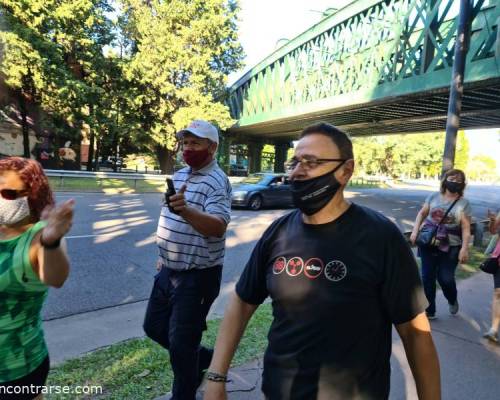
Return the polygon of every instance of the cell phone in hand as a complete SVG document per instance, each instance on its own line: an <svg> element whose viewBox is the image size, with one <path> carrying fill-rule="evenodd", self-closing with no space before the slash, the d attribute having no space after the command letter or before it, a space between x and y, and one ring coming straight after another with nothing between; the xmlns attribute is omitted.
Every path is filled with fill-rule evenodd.
<svg viewBox="0 0 500 400"><path fill-rule="evenodd" d="M165 203L168 207L170 211L171 212L175 213L174 209L170 206L169 198L177 193L176 192L174 185L173 180L167 177L166 182L165 201Z"/></svg>

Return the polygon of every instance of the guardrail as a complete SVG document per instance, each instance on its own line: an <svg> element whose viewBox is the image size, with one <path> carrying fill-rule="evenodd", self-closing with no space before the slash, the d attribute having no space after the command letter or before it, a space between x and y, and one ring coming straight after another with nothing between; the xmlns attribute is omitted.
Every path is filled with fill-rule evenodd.
<svg viewBox="0 0 500 400"><path fill-rule="evenodd" d="M358 185L365 186L377 186L387 183L385 182L387 181L376 178L356 177L357 178L352 178L349 182L348 186L360 186Z"/></svg>
<svg viewBox="0 0 500 400"><path fill-rule="evenodd" d="M59 178L58 184L58 188L64 188L64 180L67 178L95 178L99 186L102 186L102 181L106 179L110 179L133 180L133 188L137 190L137 182L147 180L163 182L172 175L144 174L126 173L104 172L73 171L64 170L45 170L45 174L49 177L54 178ZM237 183L246 178L244 177L228 177L231 184Z"/></svg>
<svg viewBox="0 0 500 400"><path fill-rule="evenodd" d="M91 178L96 179L99 186L102 186L102 181L105 179L110 179L133 180L133 186L135 190L137 187L137 181L149 180L156 181L164 181L170 175L145 174L125 173L103 172L74 171L61 170L45 170L45 174L49 177L55 178L59 178L59 182L58 187L60 188L64 187L64 178Z"/></svg>

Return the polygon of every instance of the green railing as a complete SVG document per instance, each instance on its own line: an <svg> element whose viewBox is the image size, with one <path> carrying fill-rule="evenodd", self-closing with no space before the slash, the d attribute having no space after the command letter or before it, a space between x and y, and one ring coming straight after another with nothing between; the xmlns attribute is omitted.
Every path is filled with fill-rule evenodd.
<svg viewBox="0 0 500 400"><path fill-rule="evenodd" d="M269 56L232 86L228 102L231 112L239 127L330 109L369 103L381 99L437 90L449 87L453 62L459 0L361 0L353 3L322 21ZM496 0L474 0L471 43L467 61L465 83L500 78L500 2Z"/></svg>

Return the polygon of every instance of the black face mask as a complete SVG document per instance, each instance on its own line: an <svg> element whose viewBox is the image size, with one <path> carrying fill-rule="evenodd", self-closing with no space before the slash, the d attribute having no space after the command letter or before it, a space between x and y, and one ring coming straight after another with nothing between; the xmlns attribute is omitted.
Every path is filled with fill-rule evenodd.
<svg viewBox="0 0 500 400"><path fill-rule="evenodd" d="M333 174L345 163L343 162L331 171L323 175L307 180L302 181L294 180L291 183L291 188L294 205L307 215L312 215L318 212L328 204L335 195L341 186L341 185Z"/></svg>
<svg viewBox="0 0 500 400"><path fill-rule="evenodd" d="M458 193L462 191L465 187L465 184L463 183L457 182L445 181L445 187L449 192L454 193Z"/></svg>

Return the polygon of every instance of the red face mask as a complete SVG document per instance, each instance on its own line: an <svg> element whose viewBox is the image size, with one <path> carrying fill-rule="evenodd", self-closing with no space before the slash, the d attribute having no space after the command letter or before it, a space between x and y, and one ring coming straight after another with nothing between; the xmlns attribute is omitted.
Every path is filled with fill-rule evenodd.
<svg viewBox="0 0 500 400"><path fill-rule="evenodd" d="M199 168L206 161L209 156L209 152L207 148L203 150L184 150L183 153L183 158L187 165L188 164L190 167L195 168Z"/></svg>

